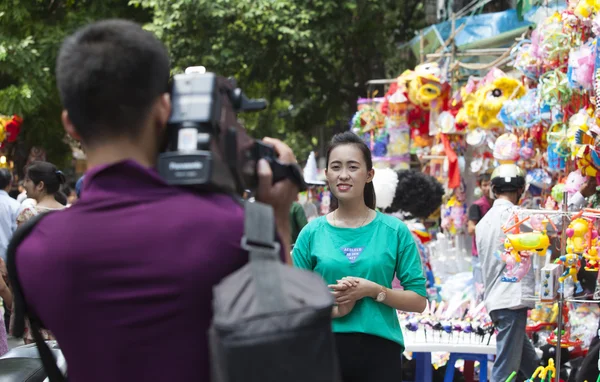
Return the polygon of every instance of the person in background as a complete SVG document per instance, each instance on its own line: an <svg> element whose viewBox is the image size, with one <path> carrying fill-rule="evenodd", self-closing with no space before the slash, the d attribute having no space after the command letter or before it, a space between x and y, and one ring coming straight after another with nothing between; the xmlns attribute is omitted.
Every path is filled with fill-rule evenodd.
<svg viewBox="0 0 600 382"><path fill-rule="evenodd" d="M23 183L25 183L21 180L18 184L18 189L19 193L16 199L17 201L17 202L21 203L28 198L27 193L25 189Z"/></svg>
<svg viewBox="0 0 600 382"><path fill-rule="evenodd" d="M77 201L77 195L75 187L75 183L71 183L73 184L66 185L62 188L62 192L66 195L67 199L67 206L70 206Z"/></svg>
<svg viewBox="0 0 600 382"><path fill-rule="evenodd" d="M304 209L301 204L297 202L293 202L290 211L291 240L292 246L296 241L298 236L301 231L308 223L305 213Z"/></svg>
<svg viewBox="0 0 600 382"><path fill-rule="evenodd" d="M5 261L6 259L6 251L11 238L17 227L16 221L20 205L17 201L9 196L8 192L12 186L13 175L8 169L0 169L0 260ZM4 330L8 330L8 326L10 322L10 305L0 290L0 297L2 297L4 308L4 314L3 327L0 331ZM0 283L0 289L2 289L2 285Z"/></svg>
<svg viewBox="0 0 600 382"><path fill-rule="evenodd" d="M333 326L343 382L387 382L398 381L402 373L401 358L404 347L404 341L399 324L396 309L411 312L422 312L427 306L425 280L419 255L413 237L405 224L400 219L375 211L375 192L372 182L374 172L370 150L360 137L351 132L335 135L327 152L326 177L332 193L337 201L337 210L312 221L301 231L293 251L293 262L296 267L313 271L321 275L329 285L336 299L333 315ZM401 281L404 290L391 290L394 275Z"/></svg>
<svg viewBox="0 0 600 382"><path fill-rule="evenodd" d="M570 197L568 201L568 206L569 210L573 211L577 211L583 208L587 205L587 199L597 193L597 182L596 177L587 177L585 181L581 186L578 192L577 192Z"/></svg>
<svg viewBox="0 0 600 382"><path fill-rule="evenodd" d="M478 179L478 185L483 195L469 207L468 216L468 232L472 237L472 255L473 277L475 284L483 284L480 260L479 260L476 242L475 230L478 223L491 208L493 202L491 192L491 173L482 173Z"/></svg>
<svg viewBox="0 0 600 382"><path fill-rule="evenodd" d="M83 185L85 179L85 175L82 175L77 181L75 185L75 190L77 198L80 199L81 197L81 196Z"/></svg>
<svg viewBox="0 0 600 382"><path fill-rule="evenodd" d="M17 227L16 221L20 205L19 202L9 196L8 193L12 186L12 180L13 178L11 172L7 169L2 168L0 171L0 258L6 261L6 251L11 238Z"/></svg>
<svg viewBox="0 0 600 382"><path fill-rule="evenodd" d="M0 257L0 297L3 301L6 317L6 312L12 310L12 293L8 285L8 276L5 261ZM10 316L8 316L8 319L0 315L0 356L8 352L9 349L8 346L7 338L8 326L4 323L9 322Z"/></svg>
<svg viewBox="0 0 600 382"><path fill-rule="evenodd" d="M20 211L16 221L19 226L40 213L64 208L67 204L67 198L61 190L61 186L65 183L65 175L52 164L48 162L37 161L30 164L26 170L24 185L27 192L28 196L36 201L36 206L28 206Z"/></svg>
<svg viewBox="0 0 600 382"><path fill-rule="evenodd" d="M28 195L37 202L34 206L28 206L21 210L16 219L17 225L20 226L38 214L65 208L67 201L66 197L61 190L61 186L65 181L65 175L52 164L48 162L36 161L27 167L24 183ZM35 342L27 321L24 337L24 342L27 344ZM45 340L53 340L54 336L47 330L42 330L42 335Z"/></svg>
<svg viewBox="0 0 600 382"><path fill-rule="evenodd" d="M492 371L492 382L504 382L512 372L518 371L526 378L533 374L539 363L534 347L526 334L527 316L527 310L533 308L534 302L525 299L529 296L534 296L535 279L532 267L520 282L511 283L502 281L505 263L496 257L496 253L503 250L506 236L501 226L508 220L524 192L526 183L524 172L517 166L513 164L504 164L496 168L491 176L492 190L496 198L492 207L476 226L476 243L481 262L484 290L484 300L485 306L497 330L497 346L496 358Z"/></svg>

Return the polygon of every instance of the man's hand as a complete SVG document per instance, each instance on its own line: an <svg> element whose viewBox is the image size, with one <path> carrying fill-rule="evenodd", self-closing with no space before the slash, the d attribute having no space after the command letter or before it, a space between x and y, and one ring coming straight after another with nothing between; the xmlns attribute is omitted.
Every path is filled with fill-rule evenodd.
<svg viewBox="0 0 600 382"><path fill-rule="evenodd" d="M296 200L299 189L291 180L287 179L281 181L275 184L272 181L273 175L270 166L265 159L259 161L258 166L258 171L259 183L257 193L257 200L264 203L269 204L274 208L276 214L280 213L285 215L289 220L289 215L291 204ZM279 140L270 138L263 138L264 142L273 146L280 162L284 164L296 164L297 162L292 150L286 144Z"/></svg>
<svg viewBox="0 0 600 382"><path fill-rule="evenodd" d="M591 196L596 193L596 189L597 185L596 177L587 177L586 181L584 183L580 188L579 193L580 191L581 195L587 198Z"/></svg>
<svg viewBox="0 0 600 382"><path fill-rule="evenodd" d="M258 188L256 197L257 201L273 206L278 233L287 255L290 251L291 232L289 215L292 203L296 200L299 190L297 186L289 179L285 179L273 185L273 174L269 164L266 160L261 159L258 164ZM273 146L280 162L284 164L293 164L297 163L296 159L291 149L285 144L279 140L270 138L263 138L264 142ZM288 262L291 262L291 258L288 258Z"/></svg>

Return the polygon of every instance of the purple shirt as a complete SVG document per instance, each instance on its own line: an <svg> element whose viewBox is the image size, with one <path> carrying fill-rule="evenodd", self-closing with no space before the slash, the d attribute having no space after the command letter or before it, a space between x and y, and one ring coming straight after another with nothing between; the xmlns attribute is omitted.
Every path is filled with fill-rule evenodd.
<svg viewBox="0 0 600 382"><path fill-rule="evenodd" d="M46 217L19 248L17 255L18 272L28 304L57 338L67 361L70 382L120 381L210 381L207 332L212 316L212 287L247 262L247 253L240 248L240 240L243 233L243 208L229 196L217 194L199 195L167 185L155 172L130 161L96 168L87 173L81 199L71 207Z"/></svg>

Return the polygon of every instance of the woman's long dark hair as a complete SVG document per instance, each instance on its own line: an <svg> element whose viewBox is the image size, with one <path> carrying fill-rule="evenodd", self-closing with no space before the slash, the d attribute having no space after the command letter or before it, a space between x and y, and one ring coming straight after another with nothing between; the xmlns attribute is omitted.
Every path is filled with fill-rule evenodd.
<svg viewBox="0 0 600 382"><path fill-rule="evenodd" d="M326 156L326 165L328 169L331 152L337 147L344 145L353 145L360 149L363 155L368 171L369 171L373 168L372 155L370 149L362 139L352 132L347 131L347 132L336 134L332 139L328 148ZM374 187L372 182L365 183L364 194L364 201L367 207L375 210L376 206L376 199ZM331 199L331 210L336 210L338 206L338 202L332 192Z"/></svg>
<svg viewBox="0 0 600 382"><path fill-rule="evenodd" d="M63 205L67 205L67 199L65 195L61 190L61 187L66 181L64 174L60 171L52 163L40 161L36 161L27 167L26 174L27 178L31 179L33 183L37 186L40 182L44 182L44 189L47 194L53 195L56 201Z"/></svg>

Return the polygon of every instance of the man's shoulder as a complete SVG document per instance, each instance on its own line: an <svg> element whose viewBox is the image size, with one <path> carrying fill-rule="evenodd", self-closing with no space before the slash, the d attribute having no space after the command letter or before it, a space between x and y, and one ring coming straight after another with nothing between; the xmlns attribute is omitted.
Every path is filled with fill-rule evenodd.
<svg viewBox="0 0 600 382"><path fill-rule="evenodd" d="M141 226L149 230L164 232L192 229L209 228L211 232L220 230L227 234L227 227L234 232L236 228L243 227L244 211L242 204L230 196L222 194L197 194L189 192L176 192L171 195L160 199L152 200L142 200L136 203L100 202L96 204L85 201L59 211L53 211L40 221L27 239L34 238L36 242L55 241L58 236L67 241L69 236L80 234L94 226L98 226L98 230L94 232L94 236L102 236L107 223L113 226L123 225L123 229L132 230L139 230ZM95 238L89 237L90 241Z"/></svg>
<svg viewBox="0 0 600 382"><path fill-rule="evenodd" d="M20 203L16 200L8 195L0 195L0 203L6 204L13 208L18 208L20 205Z"/></svg>
<svg viewBox="0 0 600 382"><path fill-rule="evenodd" d="M169 250L167 243L185 243L191 249L217 245L217 237L222 249L229 248L237 255L239 250L238 245L243 234L244 220L244 210L240 203L225 195L198 195L187 193L175 193L174 195L150 203L139 203L119 208L119 204L97 205L86 203L76 204L63 210L51 212L40 221L23 241L18 245L17 257L20 264L27 265L35 262L40 267L54 267L60 263L77 263L84 257L104 251L128 251L132 244L143 252L153 251L162 253Z"/></svg>

